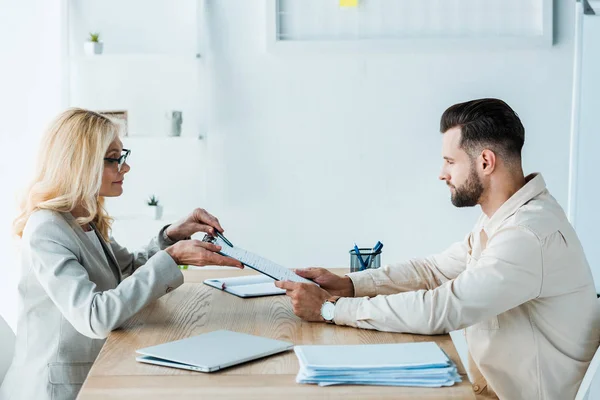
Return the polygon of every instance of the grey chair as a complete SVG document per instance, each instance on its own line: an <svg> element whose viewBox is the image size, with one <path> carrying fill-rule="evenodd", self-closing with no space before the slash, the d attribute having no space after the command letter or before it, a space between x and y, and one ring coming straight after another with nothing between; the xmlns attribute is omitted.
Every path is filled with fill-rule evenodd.
<svg viewBox="0 0 600 400"><path fill-rule="evenodd" d="M12 361L13 356L14 352L15 340L15 335L13 331L10 327L6 322L2 316L0 316L0 384L1 384L8 369Z"/></svg>
<svg viewBox="0 0 600 400"><path fill-rule="evenodd" d="M597 349L593 358L585 374L579 389L576 396L575 400L587 400L600 399L600 348Z"/></svg>

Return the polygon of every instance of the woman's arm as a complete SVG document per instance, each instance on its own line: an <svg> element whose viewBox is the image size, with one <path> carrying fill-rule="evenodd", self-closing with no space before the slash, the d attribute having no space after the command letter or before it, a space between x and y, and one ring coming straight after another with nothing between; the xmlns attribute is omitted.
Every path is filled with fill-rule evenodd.
<svg viewBox="0 0 600 400"><path fill-rule="evenodd" d="M201 232L209 233L214 236L217 231L224 232L217 218L212 215L202 208L196 208L187 216L173 224L163 227L157 236L151 240L149 244L143 248L135 252L131 252L111 238L111 247L115 255L123 276L128 276L138 268L146 263L148 259L160 250L163 250L181 240L189 240L194 233Z"/></svg>
<svg viewBox="0 0 600 400"><path fill-rule="evenodd" d="M183 283L183 276L174 260L167 252L160 250L148 258L143 267L139 268L119 284L116 288L104 291L99 290L96 284L90 280L88 272L77 258L78 246L65 235L63 231L57 231L57 227L51 220L38 225L28 237L24 237L23 246L24 256L28 257L34 272L45 291L64 316L81 334L93 338L106 338L108 334L152 301L162 296Z"/></svg>
<svg viewBox="0 0 600 400"><path fill-rule="evenodd" d="M147 245L137 251L131 252L126 248L122 246L111 237L110 240L110 246L114 254L122 274L124 278L130 275L149 260L154 255L161 250L164 250L178 241L172 240L168 237L165 237L164 232L171 225L167 225L161 229L157 236L153 237Z"/></svg>

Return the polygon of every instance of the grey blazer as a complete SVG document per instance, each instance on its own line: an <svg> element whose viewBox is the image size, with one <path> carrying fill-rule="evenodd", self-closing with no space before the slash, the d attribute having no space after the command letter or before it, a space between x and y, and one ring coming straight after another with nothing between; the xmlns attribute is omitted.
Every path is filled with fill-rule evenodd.
<svg viewBox="0 0 600 400"><path fill-rule="evenodd" d="M131 253L111 239L109 245L98 235L105 253L101 254L70 213L60 213L42 210L31 215L24 230L21 253L22 271L18 289L20 303L15 354L11 365L0 388L0 400L17 400L68 400L75 399L108 334L148 304L182 284L183 276L177 265L164 249L174 243L165 241L161 232L143 250Z"/></svg>

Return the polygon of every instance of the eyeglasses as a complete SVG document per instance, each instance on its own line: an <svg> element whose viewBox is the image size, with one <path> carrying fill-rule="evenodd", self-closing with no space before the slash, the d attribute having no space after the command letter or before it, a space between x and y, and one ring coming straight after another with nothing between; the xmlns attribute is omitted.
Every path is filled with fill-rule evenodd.
<svg viewBox="0 0 600 400"><path fill-rule="evenodd" d="M120 172L123 164L125 163L127 159L131 152L131 150L127 149L123 149L124 154L123 154L118 158L104 158L104 161L109 162L112 166L116 163L118 171Z"/></svg>

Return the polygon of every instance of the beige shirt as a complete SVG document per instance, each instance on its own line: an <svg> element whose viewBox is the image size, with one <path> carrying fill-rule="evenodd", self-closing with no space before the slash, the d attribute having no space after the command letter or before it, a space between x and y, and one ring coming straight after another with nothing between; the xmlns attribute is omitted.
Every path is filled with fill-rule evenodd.
<svg viewBox="0 0 600 400"><path fill-rule="evenodd" d="M600 340L600 313L591 272L578 238L560 206L549 193L541 174L527 176L527 184L502 205L490 219L482 215L472 231L463 242L456 243L441 254L372 270L349 274L355 289L355 298L341 298L335 305L335 324L385 331L438 334L464 328L471 358L493 391L502 399L573 399ZM475 381L474 390L479 393L487 389Z"/></svg>

